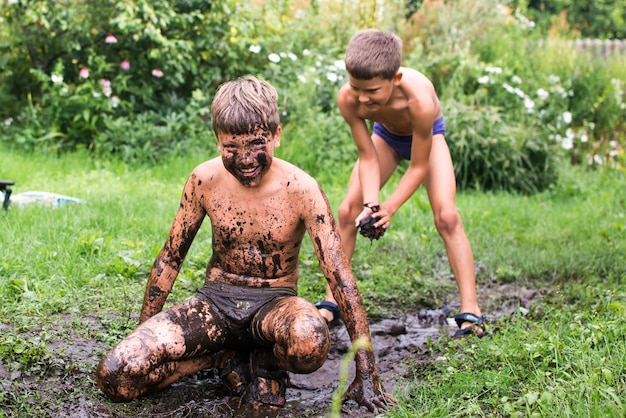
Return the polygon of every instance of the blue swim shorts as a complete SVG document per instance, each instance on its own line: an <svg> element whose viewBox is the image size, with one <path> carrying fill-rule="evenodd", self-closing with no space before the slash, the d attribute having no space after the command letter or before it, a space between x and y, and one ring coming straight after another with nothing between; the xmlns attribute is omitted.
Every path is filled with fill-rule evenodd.
<svg viewBox="0 0 626 418"><path fill-rule="evenodd" d="M375 122L373 128L373 133L378 135L396 151L404 160L410 160L411 155L412 135L396 135L387 130L381 123ZM440 134L445 134L446 130L446 124L443 116L442 116L433 123L433 135Z"/></svg>

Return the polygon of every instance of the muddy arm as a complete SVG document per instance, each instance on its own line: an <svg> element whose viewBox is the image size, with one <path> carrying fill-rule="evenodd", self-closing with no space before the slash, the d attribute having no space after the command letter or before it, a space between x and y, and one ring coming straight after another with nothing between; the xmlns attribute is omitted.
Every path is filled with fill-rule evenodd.
<svg viewBox="0 0 626 418"><path fill-rule="evenodd" d="M321 267L336 301L352 342L362 339L366 347L358 350L355 357L356 367L356 375L347 393L347 398L355 401L373 411L384 407L385 403L393 400L385 394L375 361L366 312L348 261L344 253L339 233L326 197L320 189L320 200L313 200L310 218L306 221L307 229L312 239Z"/></svg>
<svg viewBox="0 0 626 418"><path fill-rule="evenodd" d="M174 220L168 237L153 266L147 283L139 322L142 323L151 317L160 312L171 290L189 249L202 223L206 213L196 195L197 177L193 172L184 188L179 209Z"/></svg>

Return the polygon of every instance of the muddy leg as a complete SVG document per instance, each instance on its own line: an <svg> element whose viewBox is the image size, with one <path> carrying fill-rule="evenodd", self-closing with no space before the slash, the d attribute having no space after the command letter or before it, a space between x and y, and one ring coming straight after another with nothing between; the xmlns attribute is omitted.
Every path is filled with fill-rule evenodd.
<svg viewBox="0 0 626 418"><path fill-rule="evenodd" d="M256 361L262 367L269 369L276 368L304 374L313 372L323 365L327 357L330 343L329 331L313 304L300 297L283 297L275 300L264 306L255 316L252 322L252 334L263 345L272 346L272 351L260 351L257 355Z"/></svg>
<svg viewBox="0 0 626 418"><path fill-rule="evenodd" d="M242 399L246 401L256 401L264 404L282 407L285 403L286 388L288 384L288 375L286 370L297 373L310 373L321 367L327 358L330 342L328 329L314 305L300 297L285 297L274 300L263 307L255 316L251 324L253 337L263 346L268 346L268 349L260 349L252 353L250 361L251 380Z"/></svg>
<svg viewBox="0 0 626 418"><path fill-rule="evenodd" d="M188 301L156 315L143 323L106 355L97 368L96 377L98 388L115 402L126 402L144 394L153 392L164 388L183 377L208 367L222 367L229 356L223 352L218 353L226 340L222 322L212 311L209 305L193 297Z"/></svg>

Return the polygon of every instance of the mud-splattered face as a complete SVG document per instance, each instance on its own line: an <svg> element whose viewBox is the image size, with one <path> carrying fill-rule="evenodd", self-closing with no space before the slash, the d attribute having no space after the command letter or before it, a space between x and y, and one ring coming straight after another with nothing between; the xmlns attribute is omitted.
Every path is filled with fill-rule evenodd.
<svg viewBox="0 0 626 418"><path fill-rule="evenodd" d="M263 177L269 170L272 163L275 148L279 146L281 128L279 127L275 135L272 135L269 131L259 130L251 134L229 134L223 133L219 135L218 148L222 156L222 160L225 168L243 185L249 187L254 187L259 185Z"/></svg>

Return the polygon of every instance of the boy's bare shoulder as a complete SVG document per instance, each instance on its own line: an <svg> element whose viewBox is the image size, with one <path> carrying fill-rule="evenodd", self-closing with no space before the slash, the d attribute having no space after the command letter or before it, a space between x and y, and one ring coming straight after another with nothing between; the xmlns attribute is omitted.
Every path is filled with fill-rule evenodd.
<svg viewBox="0 0 626 418"><path fill-rule="evenodd" d="M400 87L407 101L409 111L411 112L413 118L423 119L428 122L431 118L436 119L441 115L441 105L433 84L425 75L418 71L413 69L403 67L401 70L403 74Z"/></svg>
<svg viewBox="0 0 626 418"><path fill-rule="evenodd" d="M219 180L225 171L221 158L218 157L201 163L194 168L190 174L189 178L195 182L201 184Z"/></svg>
<svg viewBox="0 0 626 418"><path fill-rule="evenodd" d="M277 177L286 182L288 187L294 186L294 191L298 188L307 188L313 185L317 185L316 179L307 172L291 163L275 157L271 165L276 171Z"/></svg>
<svg viewBox="0 0 626 418"><path fill-rule="evenodd" d="M402 76L401 85L404 91L412 95L418 96L423 95L432 96L435 92L432 82L422 73L417 70L405 67L401 67Z"/></svg>

